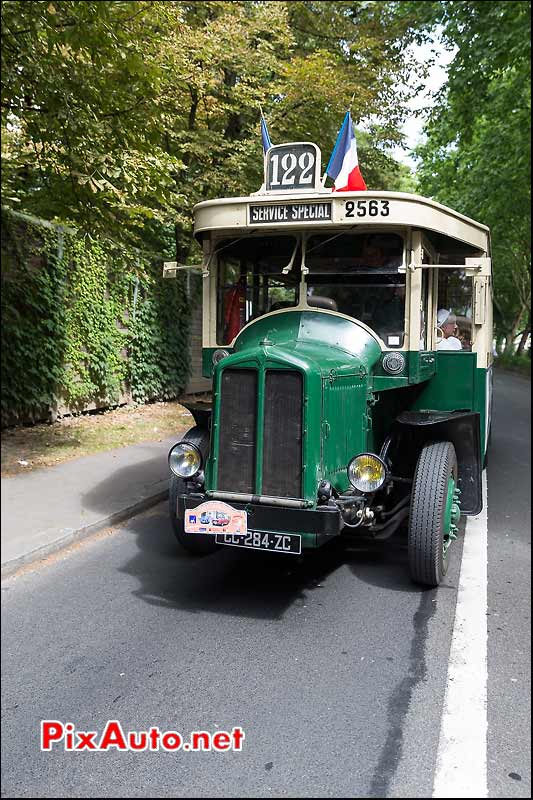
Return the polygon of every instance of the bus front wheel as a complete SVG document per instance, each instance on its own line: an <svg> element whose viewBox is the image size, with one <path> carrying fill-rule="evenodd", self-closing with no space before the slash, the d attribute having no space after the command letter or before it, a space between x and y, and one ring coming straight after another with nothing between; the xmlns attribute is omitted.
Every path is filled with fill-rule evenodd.
<svg viewBox="0 0 533 800"><path fill-rule="evenodd" d="M453 444L443 441L424 446L418 459L413 485L408 534L408 553L411 576L415 582L432 587L438 586L446 574L448 567L450 543L455 537L459 513L457 489L458 470L456 453Z"/></svg>

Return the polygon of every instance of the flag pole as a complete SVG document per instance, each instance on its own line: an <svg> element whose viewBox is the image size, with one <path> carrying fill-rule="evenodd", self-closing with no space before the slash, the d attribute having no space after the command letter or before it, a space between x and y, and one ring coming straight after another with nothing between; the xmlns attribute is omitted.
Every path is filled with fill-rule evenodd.
<svg viewBox="0 0 533 800"><path fill-rule="evenodd" d="M255 194L260 194L265 191L266 181L266 151L264 148L264 141L263 144L263 148L264 170L264 178L263 183L260 189ZM262 106L259 102L260 118L260 122L261 132L263 132L263 123L265 128L267 128L266 119L263 112Z"/></svg>

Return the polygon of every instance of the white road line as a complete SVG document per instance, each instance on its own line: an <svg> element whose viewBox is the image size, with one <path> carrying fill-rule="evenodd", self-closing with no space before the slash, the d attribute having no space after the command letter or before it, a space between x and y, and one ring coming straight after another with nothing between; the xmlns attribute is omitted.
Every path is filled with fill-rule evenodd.
<svg viewBox="0 0 533 800"><path fill-rule="evenodd" d="M433 792L433 798L484 798L488 796L487 779L487 482L486 470L483 474L483 510L478 516L467 519L456 609L450 654Z"/></svg>

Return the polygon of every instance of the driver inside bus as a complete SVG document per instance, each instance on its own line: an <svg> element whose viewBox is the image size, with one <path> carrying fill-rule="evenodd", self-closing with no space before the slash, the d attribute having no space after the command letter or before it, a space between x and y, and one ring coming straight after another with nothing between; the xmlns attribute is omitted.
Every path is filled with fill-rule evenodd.
<svg viewBox="0 0 533 800"><path fill-rule="evenodd" d="M386 257L385 254L381 248L368 242L364 247L359 257L354 259L354 263L358 265L370 267L380 267L385 266Z"/></svg>
<svg viewBox="0 0 533 800"><path fill-rule="evenodd" d="M372 234L365 237L364 243L360 255L353 258L353 265L360 266L380 268L389 267L396 267L400 265L401 261L401 254L390 250L391 243L378 234Z"/></svg>
<svg viewBox="0 0 533 800"><path fill-rule="evenodd" d="M458 329L456 316L451 311L451 309L440 309L437 314L437 328L442 332L442 336L441 340L437 342L437 350L462 350L462 344L460 339L456 335Z"/></svg>

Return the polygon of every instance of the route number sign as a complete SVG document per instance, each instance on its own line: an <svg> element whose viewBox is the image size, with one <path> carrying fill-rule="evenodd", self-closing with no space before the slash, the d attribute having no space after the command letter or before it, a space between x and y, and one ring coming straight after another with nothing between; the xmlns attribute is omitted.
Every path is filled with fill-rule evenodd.
<svg viewBox="0 0 533 800"><path fill-rule="evenodd" d="M266 154L265 173L265 183L266 191L273 192L308 191L313 191L319 187L321 160L319 148L312 143L290 143L271 147Z"/></svg>

